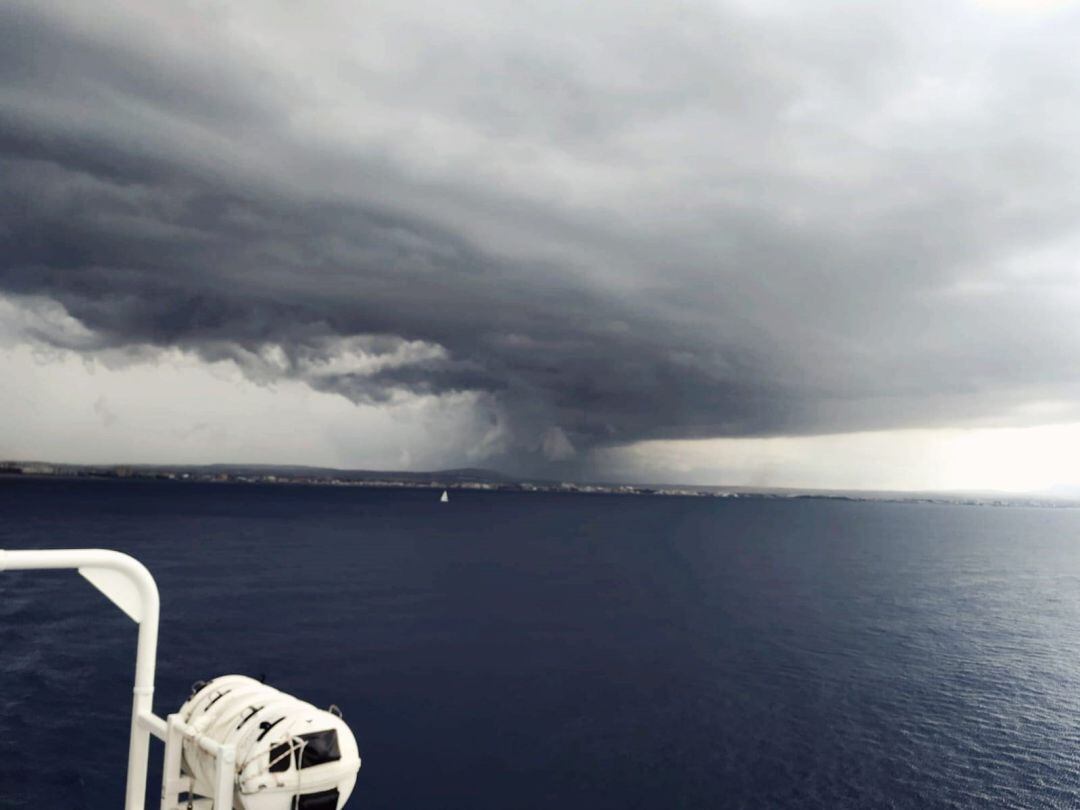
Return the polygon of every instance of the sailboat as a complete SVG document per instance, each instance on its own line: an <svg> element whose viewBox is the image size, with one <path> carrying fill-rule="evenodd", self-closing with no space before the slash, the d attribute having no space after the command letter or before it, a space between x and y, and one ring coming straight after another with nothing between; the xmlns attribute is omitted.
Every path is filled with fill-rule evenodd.
<svg viewBox="0 0 1080 810"><path fill-rule="evenodd" d="M440 503L449 503L449 498L447 490L444 490L440 498Z"/></svg>

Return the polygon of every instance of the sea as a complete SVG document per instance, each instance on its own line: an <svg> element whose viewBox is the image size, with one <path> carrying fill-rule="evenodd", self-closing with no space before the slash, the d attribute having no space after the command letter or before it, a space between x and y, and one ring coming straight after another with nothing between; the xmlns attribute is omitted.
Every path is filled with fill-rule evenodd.
<svg viewBox="0 0 1080 810"><path fill-rule="evenodd" d="M454 491L446 505L433 490L11 478L0 479L0 549L98 547L124 550L142 560L158 580L162 611L155 711L163 716L181 707L193 682L231 673L247 673L319 706L339 705L357 738L364 763L349 808L589 808L1070 808L1080 806L1080 510L807 499L735 499ZM0 572L0 809L102 810L122 807L136 626L73 572ZM156 743L148 806L157 807L162 746Z"/></svg>

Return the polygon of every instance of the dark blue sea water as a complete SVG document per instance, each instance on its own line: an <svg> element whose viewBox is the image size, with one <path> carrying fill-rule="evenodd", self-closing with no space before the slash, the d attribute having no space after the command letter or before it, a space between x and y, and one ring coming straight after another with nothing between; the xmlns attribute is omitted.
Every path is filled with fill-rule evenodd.
<svg viewBox="0 0 1080 810"><path fill-rule="evenodd" d="M446 506L430 491L0 479L0 548L95 546L121 549L142 559L157 577L163 605L156 710L163 716L183 703L192 681L232 672L265 675L269 683L320 705L339 703L358 738L364 763L351 808L1073 807L1080 805L1080 511L816 501L736 500L456 492ZM121 807L135 626L75 574L0 572L0 808L106 808Z"/></svg>

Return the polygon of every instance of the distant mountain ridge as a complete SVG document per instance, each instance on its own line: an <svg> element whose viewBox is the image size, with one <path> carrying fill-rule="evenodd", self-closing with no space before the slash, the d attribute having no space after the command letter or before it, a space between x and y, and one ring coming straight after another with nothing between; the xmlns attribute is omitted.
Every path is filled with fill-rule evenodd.
<svg viewBox="0 0 1080 810"><path fill-rule="evenodd" d="M26 468L38 470L51 469L58 473L70 472L78 473L129 471L144 474L183 473L201 475L224 474L234 476L252 475L265 476L270 475L297 476L355 481L379 480L428 481L435 479L442 481L511 484L520 480L499 471L481 468L457 468L427 471L395 471L337 468L300 465L252 464L217 463L200 465L170 464L75 464L39 461L3 460L0 464L0 472L20 470Z"/></svg>

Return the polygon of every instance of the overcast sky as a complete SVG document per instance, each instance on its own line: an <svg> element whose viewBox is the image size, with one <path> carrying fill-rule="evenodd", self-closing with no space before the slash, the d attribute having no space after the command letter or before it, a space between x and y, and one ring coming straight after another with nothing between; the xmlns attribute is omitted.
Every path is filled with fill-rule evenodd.
<svg viewBox="0 0 1080 810"><path fill-rule="evenodd" d="M514 472L757 485L1034 489L1080 482L1080 4L1013 0L638 2L125 2L0 4L0 457L123 462L271 462L414 469L477 464Z"/></svg>

